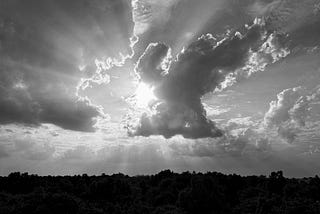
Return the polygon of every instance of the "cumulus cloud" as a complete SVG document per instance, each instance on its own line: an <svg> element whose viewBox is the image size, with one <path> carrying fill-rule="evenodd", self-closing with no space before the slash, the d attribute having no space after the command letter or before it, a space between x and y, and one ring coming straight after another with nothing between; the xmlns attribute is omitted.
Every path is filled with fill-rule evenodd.
<svg viewBox="0 0 320 214"><path fill-rule="evenodd" d="M305 88L301 87L292 88L286 89L277 95L277 100L270 103L270 107L264 117L263 125L267 128L276 128L279 136L287 140L287 142L292 143L295 139L300 129L305 126L311 115L312 105L320 100L320 92L318 88L309 93Z"/></svg>
<svg viewBox="0 0 320 214"><path fill-rule="evenodd" d="M298 99L302 97L304 93L306 93L304 88L300 87L296 87L294 88L286 89L277 95L277 101L273 101L270 103L270 107L264 118L264 123L268 126L276 125L280 125L282 123L292 119L290 112L290 111L296 103Z"/></svg>
<svg viewBox="0 0 320 214"><path fill-rule="evenodd" d="M217 90L232 84L238 76L250 76L251 74L264 69L267 64L274 62L287 55L282 53L282 47L274 42L276 40L274 34L268 35L264 28L264 23L260 20L256 19L252 26L247 26L246 31L243 35L238 32L219 41L216 38L209 34L203 36L186 48L172 60L166 70L162 65L165 58L168 59L170 48L164 44L158 43L149 45L149 46L139 60L135 70L141 81L153 87L155 95L159 101L151 106L152 114L145 113L141 118L139 125L129 130L129 134L146 136L155 135L162 135L167 138L177 135L181 135L187 138L194 138L217 137L222 136L223 132L217 128L215 124L206 117L206 113L200 98L207 93L212 91ZM252 56L257 56L253 60ZM254 67L252 64L254 60Z"/></svg>
<svg viewBox="0 0 320 214"><path fill-rule="evenodd" d="M43 123L51 123L67 129L82 131L93 131L95 122L98 117L105 117L101 107L95 105L87 98L82 98L77 95L77 87L82 78L94 79L92 77L96 71L95 59L114 58L118 57L120 52L124 56L131 53L131 40L133 28L131 9L131 2L126 0L112 1L95 0L91 1L86 0L76 1L47 0L43 1L39 0L25 1L17 0L11 1L5 0L1 2L0 13L0 80L0 123L4 124L13 123L22 123L30 125L39 125ZM95 69L93 74L89 73L91 68ZM111 61L108 65L116 62Z"/></svg>

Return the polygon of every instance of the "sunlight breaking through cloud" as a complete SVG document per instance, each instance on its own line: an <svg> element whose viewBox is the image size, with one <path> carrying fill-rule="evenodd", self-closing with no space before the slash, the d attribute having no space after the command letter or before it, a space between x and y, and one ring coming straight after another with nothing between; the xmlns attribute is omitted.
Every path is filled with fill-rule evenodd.
<svg viewBox="0 0 320 214"><path fill-rule="evenodd" d="M167 138L180 134L187 138L219 137L223 135L223 131L216 127L214 123L206 117L206 113L203 105L201 101L202 96L209 92L222 89L236 82L240 76L248 77L258 71L263 71L267 65L275 62L289 54L289 51L285 50L277 40L275 34L268 34L265 28L265 23L260 19L256 19L252 26L247 26L244 35L238 32L219 41L210 34L204 35L185 49L173 60L170 56L171 61L166 72L162 67L163 61L168 60L168 53L170 48L164 44L158 43L151 43L139 59L135 69L140 80L154 88L155 95L159 100L155 106L150 106L154 113L151 115L143 114L139 125L129 130L129 134L146 136L155 135L162 135Z"/></svg>

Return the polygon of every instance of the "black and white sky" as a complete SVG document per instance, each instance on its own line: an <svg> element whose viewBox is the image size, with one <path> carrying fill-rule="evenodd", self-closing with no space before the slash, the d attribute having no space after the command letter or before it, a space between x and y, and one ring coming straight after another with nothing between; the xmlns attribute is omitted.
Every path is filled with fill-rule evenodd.
<svg viewBox="0 0 320 214"><path fill-rule="evenodd" d="M164 169L178 171L218 171L226 173L253 174L268 174L272 171L283 170L285 175L301 177L316 175L320 169L320 0L27 0L0 0L0 175L6 175L14 171L24 171L41 175L123 173L132 175L154 173Z"/></svg>

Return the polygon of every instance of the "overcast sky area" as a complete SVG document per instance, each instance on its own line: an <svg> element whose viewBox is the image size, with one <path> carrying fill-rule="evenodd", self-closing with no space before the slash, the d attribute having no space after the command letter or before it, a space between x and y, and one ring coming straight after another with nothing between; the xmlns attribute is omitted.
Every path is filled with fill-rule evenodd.
<svg viewBox="0 0 320 214"><path fill-rule="evenodd" d="M16 171L35 173L40 175L109 174L120 172L131 175L156 173L165 168L178 172L187 171L215 171L245 175L266 174L281 169L286 176L302 177L313 176L320 171L320 0L27 0L0 0L0 176Z"/></svg>

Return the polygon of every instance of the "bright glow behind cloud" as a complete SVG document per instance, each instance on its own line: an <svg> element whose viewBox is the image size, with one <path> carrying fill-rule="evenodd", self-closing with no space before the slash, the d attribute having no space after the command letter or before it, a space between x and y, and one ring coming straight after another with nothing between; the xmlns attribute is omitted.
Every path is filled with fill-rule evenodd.
<svg viewBox="0 0 320 214"><path fill-rule="evenodd" d="M136 103L138 107L147 108L151 102L157 99L153 92L153 87L150 86L142 82L140 82L136 90L135 95Z"/></svg>
<svg viewBox="0 0 320 214"><path fill-rule="evenodd" d="M180 170L226 170L231 173L237 172L241 173L250 172L261 173L274 169L282 163L279 157L286 159L285 169L289 169L292 162L299 162L295 151L306 152L312 147L314 153L319 151L319 120L315 116L319 109L319 93L311 93L288 104L280 103L271 109L276 120L275 129L282 125L280 130L257 129L261 123L268 104L276 94L286 88L296 87L293 73L289 67L290 74L281 70L282 59L292 57L294 50L281 48L284 39L305 46L306 40L312 49L318 40L319 19L318 0L305 0L300 2L310 2L308 9L286 3L299 1L275 0L284 3L276 12L267 13L278 8L262 4L255 7L262 12L256 15L276 15L275 21L260 18L255 21L265 20L270 34L279 28L286 33L297 32L296 37L280 37L275 33L260 39L259 45L241 46L244 35L233 30L246 31L243 24L250 23L252 19L244 21L237 12L235 6L247 5L249 1L219 0L133 0L142 4L132 16L131 0L90 0L76 1L50 0L57 8L38 0L36 8L29 2L16 0L9 3L10 7L0 8L0 78L0 123L20 123L40 126L30 128L23 125L13 126L7 124L0 127L0 174L6 174L13 170L21 170L44 174L49 173L61 174L80 173L122 172L135 174L156 172L165 168ZM213 127L213 121L227 133L208 139L189 140L175 135L179 133L191 138L192 129L200 132L204 130L203 124ZM142 136L157 134L173 138L128 136L123 126L128 112L132 118L141 119L140 128ZM318 70L311 76L308 68L319 69L320 63L314 63L314 67L299 67L305 78L318 84L320 75ZM209 93L222 81L220 88L230 87L231 92L222 99L218 97L224 92ZM290 120L300 124L301 133L292 132L285 126ZM278 74L271 74L268 65L277 62ZM290 145L279 140L278 136L296 139ZM245 57L241 57L240 65L228 66L239 59L242 46ZM235 38L215 45L220 39L235 34ZM256 80L264 75L272 78L260 82ZM249 82L254 82L246 92L243 87ZM302 169L309 167L313 172L320 168L301 165ZM235 67L240 69L235 71L234 75L224 76L229 72L233 72ZM203 94L208 95L208 100L199 100ZM202 34L207 35L191 46ZM270 159L260 158L271 153ZM311 43L305 36L315 39ZM226 67L228 71L224 74L222 67ZM307 64L306 60L300 60L301 64ZM267 88L262 94L264 82ZM84 133L84 131L97 131L94 133ZM283 151L289 147L296 150ZM300 17L297 22L291 17ZM177 56L183 46L185 50ZM305 86L302 79L298 84ZM254 78L246 78L255 73ZM243 91L243 96L235 94ZM314 1L317 5L312 11ZM149 44L149 49L142 53ZM202 93L194 95L198 90ZM205 65L210 65L206 71ZM266 70L263 74L257 73Z"/></svg>

